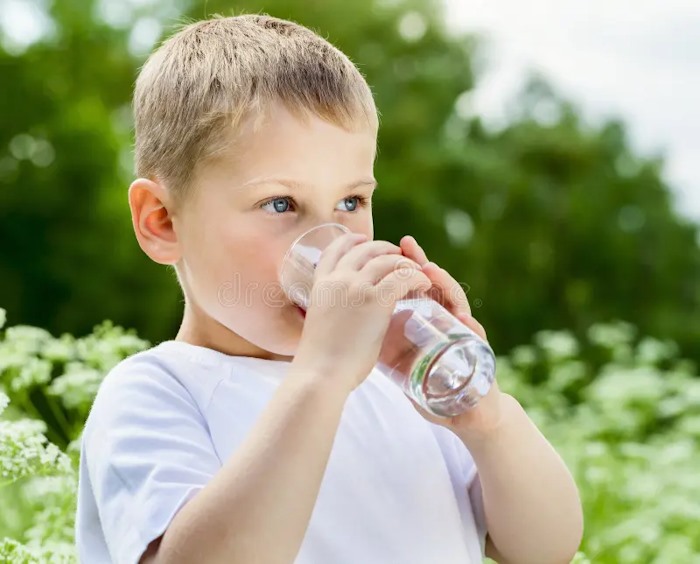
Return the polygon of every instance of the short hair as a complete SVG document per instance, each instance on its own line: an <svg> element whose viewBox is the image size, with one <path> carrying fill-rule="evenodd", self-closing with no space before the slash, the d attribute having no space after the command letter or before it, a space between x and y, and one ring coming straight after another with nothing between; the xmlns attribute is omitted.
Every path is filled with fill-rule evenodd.
<svg viewBox="0 0 700 564"><path fill-rule="evenodd" d="M188 193L197 166L225 148L232 131L246 119L254 119L254 128L271 102L279 101L301 119L314 115L348 130L355 130L365 127L378 129L378 114L371 91L361 72L345 54L310 29L293 22L264 15L247 14L228 17L218 17L185 25L152 53L142 68L136 82L133 104L135 124L135 166L137 176L162 180L177 200Z"/></svg>

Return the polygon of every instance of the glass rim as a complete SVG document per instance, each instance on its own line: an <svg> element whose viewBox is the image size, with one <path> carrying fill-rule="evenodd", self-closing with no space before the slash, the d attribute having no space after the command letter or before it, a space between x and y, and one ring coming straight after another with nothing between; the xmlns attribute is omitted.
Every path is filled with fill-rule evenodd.
<svg viewBox="0 0 700 564"><path fill-rule="evenodd" d="M282 260L280 273L279 276L281 284L283 289L286 289L284 278L285 272L285 266L288 262L290 255L297 244L305 237L311 233L319 229L332 226L338 228L345 233L351 233L350 229L344 225L336 222L327 222L315 226L305 231L296 237L292 243L289 246Z"/></svg>

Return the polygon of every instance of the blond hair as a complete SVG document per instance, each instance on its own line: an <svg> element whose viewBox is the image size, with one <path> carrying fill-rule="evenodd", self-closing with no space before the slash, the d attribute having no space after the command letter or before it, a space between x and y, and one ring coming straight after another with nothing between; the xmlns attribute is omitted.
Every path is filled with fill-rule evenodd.
<svg viewBox="0 0 700 564"><path fill-rule="evenodd" d="M197 166L224 148L232 130L251 117L257 121L271 102L279 101L302 119L311 114L349 130L365 127L378 128L378 117L371 91L361 73L345 54L308 28L293 22L264 15L248 15L217 17L187 25L164 42L147 60L136 81L133 105L135 122L135 160L137 176L162 180L177 199L188 192Z"/></svg>

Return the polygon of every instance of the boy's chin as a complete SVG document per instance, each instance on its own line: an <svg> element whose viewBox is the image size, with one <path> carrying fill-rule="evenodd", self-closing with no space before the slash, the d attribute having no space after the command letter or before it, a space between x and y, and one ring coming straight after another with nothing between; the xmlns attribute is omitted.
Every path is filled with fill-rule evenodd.
<svg viewBox="0 0 700 564"><path fill-rule="evenodd" d="M281 322L272 327L261 336L262 343L258 345L275 355L293 357L296 353L302 333L305 315L305 312L296 306L290 306Z"/></svg>
<svg viewBox="0 0 700 564"><path fill-rule="evenodd" d="M263 355L267 352L277 357L293 357L296 353L303 330L305 315L302 309L293 304L288 304L283 308L253 311L249 309L233 313L227 312L229 318L221 323L239 337L258 350L258 355Z"/></svg>

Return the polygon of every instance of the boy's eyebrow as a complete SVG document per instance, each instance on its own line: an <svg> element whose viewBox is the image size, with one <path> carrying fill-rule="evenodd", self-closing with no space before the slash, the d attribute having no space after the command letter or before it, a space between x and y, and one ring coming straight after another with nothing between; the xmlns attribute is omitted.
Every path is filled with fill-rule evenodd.
<svg viewBox="0 0 700 564"><path fill-rule="evenodd" d="M237 188L240 189L257 185L274 183L283 185L292 190L300 190L304 184L291 179L268 177L263 177L261 178L256 178L246 182ZM373 178L364 178L351 183L343 188L344 191L367 185L377 188L377 181Z"/></svg>

